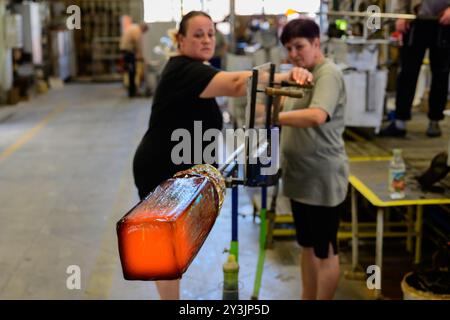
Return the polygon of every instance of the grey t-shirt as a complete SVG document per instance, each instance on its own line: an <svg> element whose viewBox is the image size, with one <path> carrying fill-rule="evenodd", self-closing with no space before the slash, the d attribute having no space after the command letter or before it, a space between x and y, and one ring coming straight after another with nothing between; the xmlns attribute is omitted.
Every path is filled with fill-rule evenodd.
<svg viewBox="0 0 450 320"><path fill-rule="evenodd" d="M320 126L309 128L297 128L286 126L282 128L281 140L283 183L284 194L291 199L306 204L324 206L335 206L341 203L346 197L348 184L348 160L345 150L342 135L345 128L344 119L344 108L346 101L346 96L343 78L342 74L331 61L326 60L314 68L313 73L315 86L312 90L306 91L303 99L287 98L284 105L284 111L304 109L311 107L319 107L326 111L329 117L328 121Z"/></svg>

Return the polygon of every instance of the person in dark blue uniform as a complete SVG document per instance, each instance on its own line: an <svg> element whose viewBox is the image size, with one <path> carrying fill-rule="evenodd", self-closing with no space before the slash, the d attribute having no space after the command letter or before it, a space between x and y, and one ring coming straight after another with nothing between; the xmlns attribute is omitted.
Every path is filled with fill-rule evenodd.
<svg viewBox="0 0 450 320"><path fill-rule="evenodd" d="M410 23L406 20L400 19L396 21L396 31L403 33L403 45L400 52L401 69L398 75L397 82L395 120L381 130L380 136L403 137L407 134L406 122L411 119L411 110L416 90L416 85L422 63L426 50L428 49L432 77L428 101L428 114L429 124L425 134L429 137L438 137L442 135L439 123L444 117L443 112L446 106L449 86L450 60L450 0L398 0L396 11L400 13L414 13L418 15L418 19ZM435 21L423 18L436 17Z"/></svg>

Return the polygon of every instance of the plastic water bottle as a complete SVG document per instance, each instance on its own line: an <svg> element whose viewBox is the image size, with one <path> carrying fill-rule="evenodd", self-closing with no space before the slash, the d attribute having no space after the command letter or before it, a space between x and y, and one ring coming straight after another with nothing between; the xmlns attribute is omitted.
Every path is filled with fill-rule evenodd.
<svg viewBox="0 0 450 320"><path fill-rule="evenodd" d="M388 183L390 195L390 198L395 200L398 199L403 199L405 196L406 181L405 179L406 167L404 161L402 157L402 149L393 149L393 157L390 163L389 168L389 176Z"/></svg>
<svg viewBox="0 0 450 320"><path fill-rule="evenodd" d="M227 261L223 266L224 279L223 290L223 300L239 300L239 281L238 276L239 270L239 266L234 255L230 254Z"/></svg>

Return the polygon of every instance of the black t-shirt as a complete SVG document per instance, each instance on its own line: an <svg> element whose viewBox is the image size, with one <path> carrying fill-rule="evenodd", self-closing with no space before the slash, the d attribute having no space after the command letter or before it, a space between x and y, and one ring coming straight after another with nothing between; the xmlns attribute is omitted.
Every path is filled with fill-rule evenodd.
<svg viewBox="0 0 450 320"><path fill-rule="evenodd" d="M181 128L190 131L192 146L194 142L194 121L201 121L202 133L208 129L213 128L221 130L223 121L219 108L214 97L204 99L199 97L212 79L220 71L202 62L185 56L179 56L170 58L163 71L155 93L149 123L149 127L139 146L134 159L134 171L135 181L141 195L150 191L165 179L169 178L177 171L185 169L193 165L174 165L171 159L172 148L180 142L171 140L172 131Z"/></svg>
<svg viewBox="0 0 450 320"><path fill-rule="evenodd" d="M215 99L213 98L204 99L199 96L219 70L207 65L200 61L189 58L185 56L178 56L170 59L167 64L162 73L161 78L155 93L150 120L149 127L150 132L159 130L163 127L172 129L181 128L189 128L193 126L193 121L197 120L203 122L203 126L209 128L222 128L222 118Z"/></svg>

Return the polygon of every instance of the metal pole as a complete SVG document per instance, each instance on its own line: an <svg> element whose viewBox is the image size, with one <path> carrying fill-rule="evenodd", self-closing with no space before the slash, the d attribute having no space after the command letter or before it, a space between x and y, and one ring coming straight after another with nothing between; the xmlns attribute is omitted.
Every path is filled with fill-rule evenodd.
<svg viewBox="0 0 450 320"><path fill-rule="evenodd" d="M414 229L413 228L414 223L413 220L413 206L408 206L407 211L406 218L407 230L407 234L406 249L408 252L412 252L412 241Z"/></svg>
<svg viewBox="0 0 450 320"><path fill-rule="evenodd" d="M423 206L418 204L417 209L416 215L415 230L416 234L415 263L418 264L421 262L421 254L422 240L423 220Z"/></svg>
<svg viewBox="0 0 450 320"><path fill-rule="evenodd" d="M358 264L359 257L358 256L359 251L358 234L358 225L357 204L357 198L356 192L354 187L351 187L351 209L352 225L351 223L352 229L352 271L356 271Z"/></svg>
<svg viewBox="0 0 450 320"><path fill-rule="evenodd" d="M320 15L319 18L319 22L320 30L324 30L323 23L323 15ZM319 11L321 12L325 12L323 10L323 1L321 0L320 3Z"/></svg>
<svg viewBox="0 0 450 320"><path fill-rule="evenodd" d="M377 214L376 237L376 264L379 268L380 272L380 288L376 290L376 298L381 298L382 293L382 289L381 285L382 281L382 266L383 246L383 242L384 220L384 210L381 206L377 210Z"/></svg>
<svg viewBox="0 0 450 320"><path fill-rule="evenodd" d="M227 168L244 150L245 146L245 144L241 144L226 160L224 164L223 164L217 169L221 172Z"/></svg>
<svg viewBox="0 0 450 320"><path fill-rule="evenodd" d="M230 0L230 13L229 17L230 29L230 41L229 52L234 53L235 53L236 49L235 27L235 0Z"/></svg>
<svg viewBox="0 0 450 320"><path fill-rule="evenodd" d="M349 17L356 17L367 18L375 16L384 19L398 19L413 20L417 19L432 20L437 20L437 17L429 16L419 16L411 14L384 13L375 14L366 12L339 11L330 11L326 12L316 12L315 15L324 15L342 17L346 16ZM304 12L296 11L297 13L302 15L309 14L308 12Z"/></svg>
<svg viewBox="0 0 450 320"><path fill-rule="evenodd" d="M267 230L266 216L267 210L267 187L262 187L261 194L261 203L260 218L261 222L260 227L259 251L256 274L255 276L254 289L253 293L251 297L252 300L257 300L258 298L261 285L265 256L265 250Z"/></svg>
<svg viewBox="0 0 450 320"><path fill-rule="evenodd" d="M239 258L238 241L238 187L237 185L232 187L232 232L230 249L230 253L233 254L236 258L237 263Z"/></svg>

